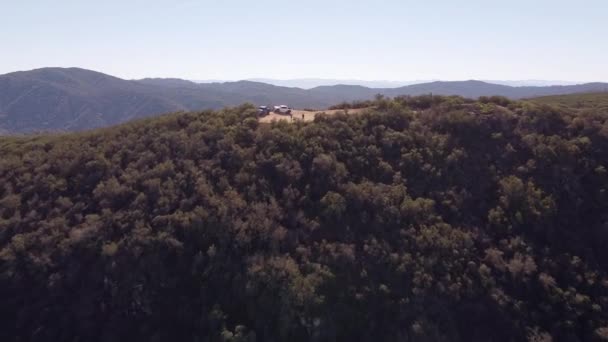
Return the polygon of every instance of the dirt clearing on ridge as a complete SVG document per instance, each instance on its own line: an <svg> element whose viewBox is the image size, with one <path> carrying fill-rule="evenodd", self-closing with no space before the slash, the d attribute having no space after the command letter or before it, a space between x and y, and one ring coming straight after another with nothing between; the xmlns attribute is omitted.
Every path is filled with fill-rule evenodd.
<svg viewBox="0 0 608 342"><path fill-rule="evenodd" d="M259 119L259 121L267 123L271 122L275 120L282 120L291 121L293 116L293 121L313 121L316 114L320 113L324 113L330 115L338 113L357 114L371 108L358 108L356 109L351 109L343 110L345 109L327 110L314 111L298 110L292 110L292 116L281 114L271 113Z"/></svg>

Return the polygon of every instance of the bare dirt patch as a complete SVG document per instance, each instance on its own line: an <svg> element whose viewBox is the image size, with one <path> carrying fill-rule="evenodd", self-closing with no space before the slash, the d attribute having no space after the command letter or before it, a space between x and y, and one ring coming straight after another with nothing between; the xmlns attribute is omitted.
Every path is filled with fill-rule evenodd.
<svg viewBox="0 0 608 342"><path fill-rule="evenodd" d="M351 109L345 110L341 109L335 110L310 111L300 110L292 110L292 116L281 114L271 113L268 115L259 119L261 123L264 122L268 123L277 120L294 121L313 121L316 114L320 113L324 113L328 115L333 115L337 113L356 114L362 112L370 108L360 108L356 109Z"/></svg>

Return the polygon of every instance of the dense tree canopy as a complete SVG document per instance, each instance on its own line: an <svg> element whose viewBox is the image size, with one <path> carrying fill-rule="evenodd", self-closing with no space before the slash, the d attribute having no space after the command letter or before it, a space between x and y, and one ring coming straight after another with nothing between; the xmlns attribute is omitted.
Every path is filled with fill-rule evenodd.
<svg viewBox="0 0 608 342"><path fill-rule="evenodd" d="M576 111L495 97L473 101L455 97L424 96L389 99L378 97L369 111L359 115L317 116L313 122L259 124L251 105L214 112L179 113L87 133L0 138L0 333L4 340L32 341L360 341L599 341L608 339L608 117L605 111Z"/></svg>

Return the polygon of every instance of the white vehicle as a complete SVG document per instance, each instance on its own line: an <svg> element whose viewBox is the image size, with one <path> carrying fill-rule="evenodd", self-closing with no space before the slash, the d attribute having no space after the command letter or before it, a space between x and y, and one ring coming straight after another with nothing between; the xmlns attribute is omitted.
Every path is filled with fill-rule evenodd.
<svg viewBox="0 0 608 342"><path fill-rule="evenodd" d="M291 110L288 106L284 105L277 105L279 106L274 106L274 113L281 114L285 114L289 115L291 114Z"/></svg>

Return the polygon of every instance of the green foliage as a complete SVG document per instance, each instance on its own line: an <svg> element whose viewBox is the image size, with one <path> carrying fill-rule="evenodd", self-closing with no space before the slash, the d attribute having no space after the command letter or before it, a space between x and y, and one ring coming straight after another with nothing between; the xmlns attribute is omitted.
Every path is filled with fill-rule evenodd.
<svg viewBox="0 0 608 342"><path fill-rule="evenodd" d="M361 101L347 102L343 102L339 104L331 106L328 108L329 110L344 109L351 109L368 108L376 104L375 103L375 102L371 100L367 100L365 101Z"/></svg>
<svg viewBox="0 0 608 342"><path fill-rule="evenodd" d="M364 105L375 108L358 115L319 115L311 123L258 123L251 105L211 112L173 114L86 133L0 139L0 314L0 333L5 341L145 340L158 341L542 341L599 341L608 337L608 164L608 117L605 112L569 110L494 97L472 101L458 97L426 96L419 97L379 98Z"/></svg>
<svg viewBox="0 0 608 342"><path fill-rule="evenodd" d="M539 97L528 100L535 103L552 105L571 110L584 110L589 109L599 111L604 111L608 109L608 92L603 92L599 93L587 93L563 95Z"/></svg>

